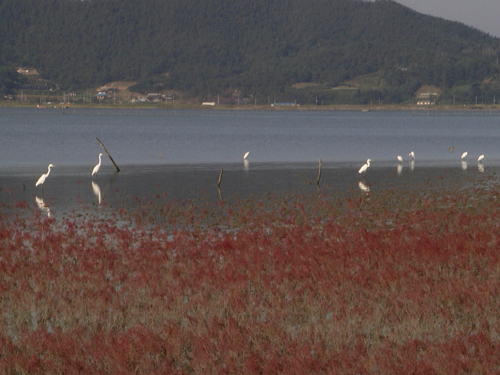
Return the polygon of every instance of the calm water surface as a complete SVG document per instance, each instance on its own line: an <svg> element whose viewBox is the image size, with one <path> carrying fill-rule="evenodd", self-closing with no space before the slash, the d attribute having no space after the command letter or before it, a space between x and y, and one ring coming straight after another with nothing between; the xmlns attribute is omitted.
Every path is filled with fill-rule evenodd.
<svg viewBox="0 0 500 375"><path fill-rule="evenodd" d="M392 162L398 154L406 158L412 149L419 161L436 162L456 160L463 151L468 151L472 161L480 154L486 154L487 160L496 163L500 162L500 116L457 115L443 116L413 116L412 112L310 111L277 110L273 111L169 110L153 110L0 108L0 168L24 166L42 167L51 163L61 166L93 166L97 161L97 154L102 151L95 138L99 137L119 165L184 164L204 164L241 162L243 153L250 151L249 161L261 163L291 162L316 162L320 157L326 162L350 162L358 164L368 158L374 159L374 164ZM450 146L455 146L455 153L447 152Z"/></svg>
<svg viewBox="0 0 500 375"><path fill-rule="evenodd" d="M84 205L99 205L99 200L117 204L124 199L160 196L170 199L187 199L203 193L211 199L220 199L217 182L220 169L224 169L220 193L226 197L295 190L316 194L318 159L323 159L322 188L330 192L363 191L359 182L369 186L372 192L392 186L410 187L430 181L474 183L478 179L496 181L500 163L500 117L498 113L443 113L439 115L416 115L411 112L311 111L279 110L269 111L177 110L0 108L0 202L4 203L19 199L35 202L37 197L41 200L41 189L33 185L50 163L56 165L45 185L43 199L53 210L66 211ZM105 155L98 179L92 179L90 175L101 149L95 137L102 141L121 169L119 174ZM360 177L357 171L368 157L374 161L366 177ZM479 154L485 154L484 169L479 169L476 161ZM411 166L407 157L410 150L416 153L416 162ZM461 164L460 157L463 151L468 151L467 165ZM402 155L406 160L398 169L397 155ZM243 153L250 151L249 162L243 163Z"/></svg>

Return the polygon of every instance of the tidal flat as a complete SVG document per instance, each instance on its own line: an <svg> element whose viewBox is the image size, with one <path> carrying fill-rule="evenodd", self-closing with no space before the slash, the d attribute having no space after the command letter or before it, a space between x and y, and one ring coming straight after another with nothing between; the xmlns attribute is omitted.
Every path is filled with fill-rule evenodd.
<svg viewBox="0 0 500 375"><path fill-rule="evenodd" d="M298 169L274 168L226 169L217 189L218 167L196 175L179 168L164 176L154 169L146 189L142 173L104 173L95 181L82 181L64 172L44 188L45 204L38 205L35 187L23 188L21 180L2 182L2 209L0 217L0 373L49 373L124 374L317 373L340 374L377 373L494 373L499 370L500 310L500 266L498 237L500 217L498 172L493 166L480 172L475 164L464 170L458 165L398 171L392 167L374 169L364 177L351 168L324 167L318 187L318 167L311 164ZM99 201L91 182L107 188ZM169 181L175 181L177 187L169 190Z"/></svg>

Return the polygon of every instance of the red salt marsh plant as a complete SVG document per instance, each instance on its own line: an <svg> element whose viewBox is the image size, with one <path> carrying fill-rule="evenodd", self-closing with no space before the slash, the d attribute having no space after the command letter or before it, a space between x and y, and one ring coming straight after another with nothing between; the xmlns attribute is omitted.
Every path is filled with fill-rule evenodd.
<svg viewBox="0 0 500 375"><path fill-rule="evenodd" d="M332 196L270 196L262 200L211 203L206 201L169 202L149 201L128 207L115 218L103 219L89 215L58 220L37 215L2 215L0 230L0 373L36 374L41 373L129 374L312 373L347 374L370 373L495 373L499 371L500 309L500 266L497 243L499 216L498 191L474 190L429 190L402 195L389 192L377 195L336 198ZM132 220L126 225L115 225L125 215Z"/></svg>

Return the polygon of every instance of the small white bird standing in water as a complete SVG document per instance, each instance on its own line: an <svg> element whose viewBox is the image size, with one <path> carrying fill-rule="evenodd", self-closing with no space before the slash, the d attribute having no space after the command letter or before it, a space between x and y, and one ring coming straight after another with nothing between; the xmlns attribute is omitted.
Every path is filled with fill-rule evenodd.
<svg viewBox="0 0 500 375"><path fill-rule="evenodd" d="M461 155L461 158L462 160L465 159L468 153L467 151L465 152Z"/></svg>
<svg viewBox="0 0 500 375"><path fill-rule="evenodd" d="M397 158L397 159L401 164L403 161L403 160L402 156L398 155Z"/></svg>
<svg viewBox="0 0 500 375"><path fill-rule="evenodd" d="M410 157L414 160L415 160L415 155L413 151L412 150L409 154Z"/></svg>
<svg viewBox="0 0 500 375"><path fill-rule="evenodd" d="M42 192L43 190L43 186L46 179L49 175L51 170L52 169L50 168L55 166L53 164L49 164L47 173L41 175L39 179L37 181L35 185L35 186L42 185Z"/></svg>
<svg viewBox="0 0 500 375"><path fill-rule="evenodd" d="M243 157L243 159L247 159L248 155L249 157L249 152L246 152Z"/></svg>
<svg viewBox="0 0 500 375"><path fill-rule="evenodd" d="M358 172L359 174L366 173L367 170L370 166L371 159L367 159L367 162L360 168Z"/></svg>
<svg viewBox="0 0 500 375"><path fill-rule="evenodd" d="M484 160L484 156L486 155L483 154L479 156L477 160L478 160L479 164L480 163Z"/></svg>
<svg viewBox="0 0 500 375"><path fill-rule="evenodd" d="M101 153L99 153L99 161L97 165L93 168L92 175L93 176L97 174L100 168L101 164L101 158L103 154Z"/></svg>

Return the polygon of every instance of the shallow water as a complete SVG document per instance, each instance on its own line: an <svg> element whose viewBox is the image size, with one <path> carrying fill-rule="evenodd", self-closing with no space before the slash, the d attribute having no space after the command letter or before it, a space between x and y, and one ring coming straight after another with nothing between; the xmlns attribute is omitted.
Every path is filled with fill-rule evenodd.
<svg viewBox="0 0 500 375"><path fill-rule="evenodd" d="M500 151L497 146L500 140L499 116L495 113L482 116L475 114L416 115L410 112L298 111L136 110L0 108L0 204L11 204L17 200L23 200L46 213L61 215L90 208L101 210L120 206L125 202L153 199L166 201L204 198L213 201L290 193L341 195L350 194L378 194L393 188L403 193L415 189L453 184L459 187L477 184L494 186L500 167ZM102 150L96 140L96 135L104 144L122 171L116 173L111 161L104 155L101 169L97 178L89 176ZM50 163L55 164L43 190L33 185ZM372 165L365 176L356 173L367 158L373 159ZM318 161L322 158L321 190L317 187ZM412 164L407 156L410 149L416 152L416 161ZM470 153L465 164L460 161L460 154L466 150ZM486 153L485 163L478 166L477 155ZM217 184L221 168L224 172L219 190ZM401 165L395 158L399 153L406 160ZM243 153L250 151L249 159L243 162Z"/></svg>
<svg viewBox="0 0 500 375"><path fill-rule="evenodd" d="M390 190L398 194L406 194L415 189L437 189L444 187L497 186L500 167L485 167L481 173L475 164L464 170L460 164L452 168L447 166L419 167L415 165L412 171L406 164L400 171L396 163L391 167L370 168L365 176L358 175L356 167L323 163L320 184L317 185L318 165L303 163L298 165L252 163L247 165L239 164L222 165L223 173L219 190L217 184L221 170L212 165L175 165L125 166L118 173L110 167L102 167L97 179L89 176L84 167L61 167L58 172L50 175L43 189L34 186L39 174L32 169L25 168L22 174L9 173L0 175L0 203L10 205L18 201L26 201L34 210L39 209L45 213L61 217L75 212L93 210L108 211L125 206L155 201L162 204L166 202L204 199L213 202L223 199L229 201L249 198L260 200L269 195L306 194L341 198L350 195L364 195L383 194Z"/></svg>

